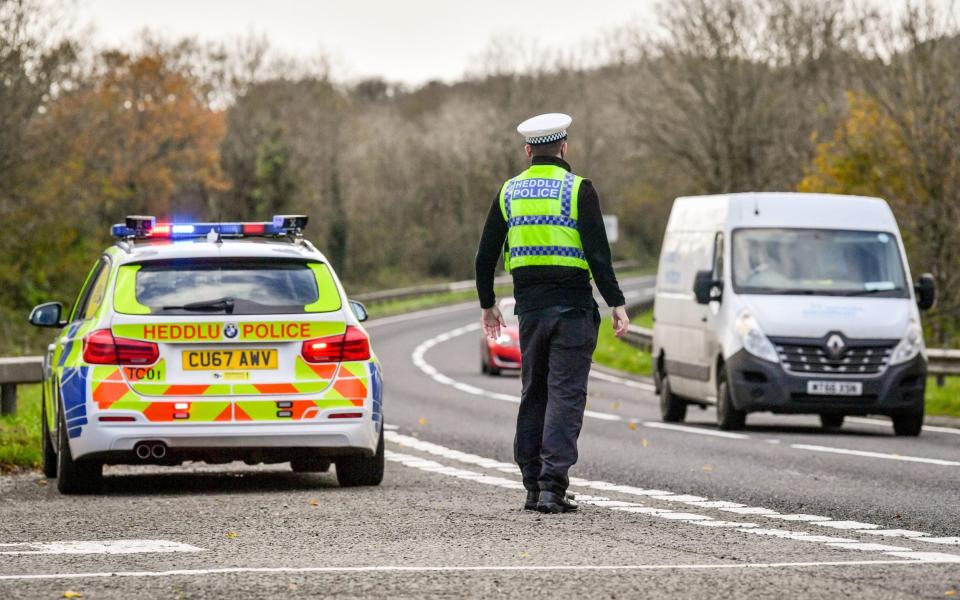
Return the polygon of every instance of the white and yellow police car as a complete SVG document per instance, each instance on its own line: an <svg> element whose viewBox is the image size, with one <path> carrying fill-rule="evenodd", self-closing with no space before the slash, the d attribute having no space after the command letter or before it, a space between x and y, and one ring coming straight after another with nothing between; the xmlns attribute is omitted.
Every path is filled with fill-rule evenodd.
<svg viewBox="0 0 960 600"><path fill-rule="evenodd" d="M238 223L158 223L154 217L129 217L111 230L117 242L98 258L69 313L55 301L35 307L29 319L34 325L60 329L45 359L43 393L43 467L64 494L95 491L105 465L147 463L177 465L188 459L217 463L242 460L250 464L290 462L295 472L322 472L335 462L337 479L344 486L379 485L384 473L381 369L361 322L367 318L363 305L350 301L329 262L302 234L306 216L277 216L270 222Z"/></svg>

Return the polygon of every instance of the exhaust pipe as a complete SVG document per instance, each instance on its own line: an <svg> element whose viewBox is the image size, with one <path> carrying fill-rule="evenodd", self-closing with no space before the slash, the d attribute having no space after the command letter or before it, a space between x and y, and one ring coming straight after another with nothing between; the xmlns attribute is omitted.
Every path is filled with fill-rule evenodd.
<svg viewBox="0 0 960 600"><path fill-rule="evenodd" d="M151 448L145 443L138 443L134 449L136 456L141 460L148 460L151 456Z"/></svg>
<svg viewBox="0 0 960 600"><path fill-rule="evenodd" d="M158 460L162 459L166 456L167 452L167 447L163 444L156 444L151 447L150 451L153 458Z"/></svg>

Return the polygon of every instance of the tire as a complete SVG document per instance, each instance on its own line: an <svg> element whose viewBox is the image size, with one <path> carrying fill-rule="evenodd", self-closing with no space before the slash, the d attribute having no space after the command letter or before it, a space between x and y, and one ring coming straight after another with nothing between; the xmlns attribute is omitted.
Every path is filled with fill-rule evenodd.
<svg viewBox="0 0 960 600"><path fill-rule="evenodd" d="M486 345L482 343L481 348L480 360L481 364L481 370L482 374L490 374L490 370L488 362L489 351Z"/></svg>
<svg viewBox="0 0 960 600"><path fill-rule="evenodd" d="M488 355L489 359L488 364L488 374L495 376L499 376L501 373L501 369L495 366L493 362L492 352L488 349Z"/></svg>
<svg viewBox="0 0 960 600"><path fill-rule="evenodd" d="M341 487L376 486L382 482L384 474L384 441L383 430L381 429L377 450L375 455L371 457L360 455L339 458L336 462L336 473L338 482Z"/></svg>
<svg viewBox="0 0 960 600"><path fill-rule="evenodd" d="M44 476L49 479L57 478L57 456L49 428L47 416L45 393L44 392L42 400L41 418L42 444L42 467Z"/></svg>
<svg viewBox="0 0 960 600"><path fill-rule="evenodd" d="M57 488L63 494L90 494L98 489L102 476L102 464L94 461L74 460L69 445L65 419L61 411L58 422L57 441Z"/></svg>
<svg viewBox="0 0 960 600"><path fill-rule="evenodd" d="M736 409L733 403L725 368L721 368L719 371L720 382L719 380L717 399L717 421L719 429L727 431L740 430L745 429L746 421L747 411Z"/></svg>
<svg viewBox="0 0 960 600"><path fill-rule="evenodd" d="M825 413L820 415L820 420L823 428L829 430L839 430L843 426L845 414Z"/></svg>
<svg viewBox="0 0 960 600"><path fill-rule="evenodd" d="M918 437L921 433L923 424L924 412L922 408L918 411L895 414L892 417L894 432L896 436L909 437Z"/></svg>
<svg viewBox="0 0 960 600"><path fill-rule="evenodd" d="M331 463L330 460L312 457L299 457L291 460L291 467L294 473L322 473L328 471Z"/></svg>
<svg viewBox="0 0 960 600"><path fill-rule="evenodd" d="M684 421L687 410L687 403L672 392L668 378L658 373L659 385L659 400L661 416L662 421L670 423L679 423Z"/></svg>

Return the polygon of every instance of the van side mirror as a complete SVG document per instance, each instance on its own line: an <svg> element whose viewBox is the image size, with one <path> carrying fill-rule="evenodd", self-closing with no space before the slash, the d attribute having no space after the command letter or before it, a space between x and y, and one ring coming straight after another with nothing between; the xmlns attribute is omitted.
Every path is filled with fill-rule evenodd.
<svg viewBox="0 0 960 600"><path fill-rule="evenodd" d="M934 306L936 295L934 277L929 273L921 275L914 288L915 292L917 305L920 310L928 310Z"/></svg>
<svg viewBox="0 0 960 600"><path fill-rule="evenodd" d="M38 305L32 309L29 318L30 324L39 327L61 327L67 324L60 319L63 311L63 305L58 302L51 302Z"/></svg>
<svg viewBox="0 0 960 600"><path fill-rule="evenodd" d="M363 322L367 321L369 317L368 313L364 305L360 302L352 300L349 300L349 304L352 311L358 320L358 321Z"/></svg>
<svg viewBox="0 0 960 600"><path fill-rule="evenodd" d="M722 300L723 282L718 280L713 279L713 273L710 269L696 272L694 281L693 290L697 303L706 305L714 301L718 301Z"/></svg>

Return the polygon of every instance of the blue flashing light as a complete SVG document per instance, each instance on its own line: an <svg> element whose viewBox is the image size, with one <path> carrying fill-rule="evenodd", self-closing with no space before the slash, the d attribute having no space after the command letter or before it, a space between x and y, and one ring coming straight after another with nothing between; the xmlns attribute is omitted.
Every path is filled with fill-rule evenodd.
<svg viewBox="0 0 960 600"><path fill-rule="evenodd" d="M191 224L173 224L172 227L171 232L173 235L184 234L195 234L195 226Z"/></svg>

